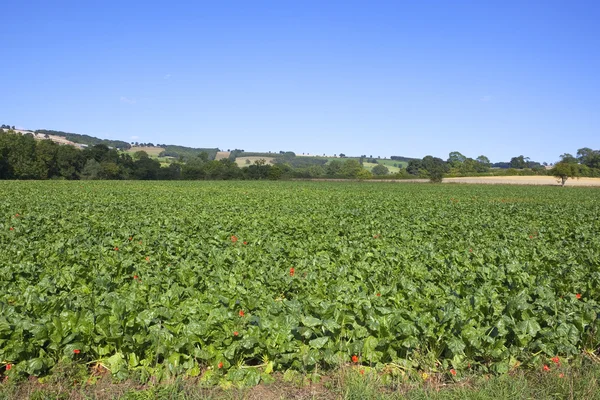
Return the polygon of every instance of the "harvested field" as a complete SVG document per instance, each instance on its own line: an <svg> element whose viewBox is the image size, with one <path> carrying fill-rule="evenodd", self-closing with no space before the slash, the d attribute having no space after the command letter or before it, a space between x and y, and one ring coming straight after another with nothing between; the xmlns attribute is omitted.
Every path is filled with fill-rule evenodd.
<svg viewBox="0 0 600 400"><path fill-rule="evenodd" d="M215 157L215 161L216 160L226 159L229 158L230 154L230 152L226 151L227 152L223 151L225 152L217 152Z"/></svg>
<svg viewBox="0 0 600 400"><path fill-rule="evenodd" d="M448 178L444 178L444 183L464 183L487 184L511 184L534 185L552 185L559 186L560 184L555 177L548 176L490 176L486 177L470 177ZM565 186L600 186L600 178L581 178L577 179L570 179L567 181Z"/></svg>

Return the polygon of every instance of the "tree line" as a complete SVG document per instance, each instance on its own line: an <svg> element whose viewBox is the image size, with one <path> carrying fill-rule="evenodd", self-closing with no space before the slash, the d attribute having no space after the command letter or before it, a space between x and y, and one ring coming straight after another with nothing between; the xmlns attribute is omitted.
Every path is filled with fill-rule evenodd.
<svg viewBox="0 0 600 400"><path fill-rule="evenodd" d="M114 179L169 180L279 179L308 178L364 179L383 177L395 179L426 178L438 183L446 176L470 176L496 173L487 157L468 158L459 152L451 152L447 160L427 155L422 159L409 159L407 166L392 175L387 167L371 157L349 158L329 160L316 157L298 157L292 152L281 151L270 164L263 159L242 167L237 166L234 157L214 161L215 149L177 158L163 164L142 151L131 155L102 143L80 149L67 145L60 145L50 140L36 140L31 134L19 135L10 128L0 131L0 179ZM587 148L578 149L576 157L565 153L551 171L523 156L514 157L509 164L510 168L501 174L551 174L565 182L568 178L582 176L600 176L600 151ZM369 171L363 167L363 161L377 164Z"/></svg>
<svg viewBox="0 0 600 400"><path fill-rule="evenodd" d="M474 159L466 157L459 152L451 152L447 160L431 156L427 156L422 159L411 159L408 163L406 170L411 175L429 179L433 182L441 182L444 176L467 176L493 174L508 175L551 175L559 179L564 185L568 178L587 177L600 177L600 150L594 150L590 148L582 148L577 151L577 157L567 153L560 156L560 160L551 168L546 168L546 163L542 164L522 155L511 158L510 162L491 164L488 158L482 155Z"/></svg>
<svg viewBox="0 0 600 400"><path fill-rule="evenodd" d="M588 177L600 177L600 150L595 150L586 147L578 150L576 157L568 153L565 153L560 156L561 160L553 166L553 167L550 171L551 174L560 180L563 187L569 178Z"/></svg>
<svg viewBox="0 0 600 400"><path fill-rule="evenodd" d="M267 163L264 159L260 159L251 164L240 168L233 159L214 160L214 154L204 151L194 156L180 157L165 165L152 158L145 151L139 151L131 155L103 144L98 144L81 149L66 145L60 145L50 140L37 140L30 134L21 135L11 130L0 132L0 179L91 179L183 180L276 179L309 178L370 178L372 173L364 169L357 159L334 160L325 165L326 160L316 159L317 163L311 163L309 159L297 157L291 152L283 152L274 164Z"/></svg>
<svg viewBox="0 0 600 400"><path fill-rule="evenodd" d="M31 134L19 135L10 130L0 132L0 179L127 179L150 180L199 179L259 179L272 177L271 166L258 165L251 168L241 169L231 160L212 161L208 159L208 153L204 152L186 162L174 162L164 166L157 160L150 158L146 152L141 151L131 155L109 147L104 144L97 144L81 150L69 145L60 145L50 140L36 140Z"/></svg>

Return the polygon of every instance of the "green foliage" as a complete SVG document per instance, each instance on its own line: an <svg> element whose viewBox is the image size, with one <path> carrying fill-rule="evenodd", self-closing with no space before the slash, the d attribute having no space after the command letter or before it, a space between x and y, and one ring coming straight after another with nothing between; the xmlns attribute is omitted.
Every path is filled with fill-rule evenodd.
<svg viewBox="0 0 600 400"><path fill-rule="evenodd" d="M237 150L235 151L236 157L264 157L266 158L275 157L279 154L275 153L265 152L246 152L242 150Z"/></svg>
<svg viewBox="0 0 600 400"><path fill-rule="evenodd" d="M580 148L577 153L577 157L580 163L586 166L591 169L600 169L600 150L593 150L590 148Z"/></svg>
<svg viewBox="0 0 600 400"><path fill-rule="evenodd" d="M269 379L269 371L313 371L353 362L378 368L401 366L405 370L446 372L450 369L502 374L520 363L536 366L556 355L567 358L599 347L600 276L599 272L600 238L597 232L597 197L593 189L577 188L565 191L550 187L387 185L365 183L229 182L36 182L2 181L0 185L0 372L10 362L9 376L44 375L60 362L103 364L117 379L200 375L207 382L227 381L250 384Z"/></svg>
<svg viewBox="0 0 600 400"><path fill-rule="evenodd" d="M149 158L149 156L147 152L145 151L136 151L133 155L133 159L138 160L142 159Z"/></svg>
<svg viewBox="0 0 600 400"><path fill-rule="evenodd" d="M343 163L339 172L340 175L345 178L349 178L353 179L358 177L362 170L364 172L362 165L357 160L353 159L346 159Z"/></svg>
<svg viewBox="0 0 600 400"><path fill-rule="evenodd" d="M449 157L447 161L450 166L453 167L460 167L467 159L467 157L457 151L456 151L449 153Z"/></svg>
<svg viewBox="0 0 600 400"><path fill-rule="evenodd" d="M381 176L390 174L389 173L389 169L386 166L379 164L372 168L371 172L375 175Z"/></svg>
<svg viewBox="0 0 600 400"><path fill-rule="evenodd" d="M82 178L90 180L100 179L101 173L102 168L99 162L92 158L87 160L81 174Z"/></svg>
<svg viewBox="0 0 600 400"><path fill-rule="evenodd" d="M343 162L339 160L331 160L326 166L326 174L330 177L336 177L340 176L342 167L343 166Z"/></svg>
<svg viewBox="0 0 600 400"><path fill-rule="evenodd" d="M206 153L201 153L196 157L182 165L181 173L182 179L189 180L224 180L239 179L243 178L243 171L239 169L236 163L232 160L226 159L207 161Z"/></svg>
<svg viewBox="0 0 600 400"><path fill-rule="evenodd" d="M412 160L417 160L414 158L412 158L400 156L392 156L391 155L390 160L403 162L407 163L411 161Z"/></svg>
<svg viewBox="0 0 600 400"><path fill-rule="evenodd" d="M449 168L448 164L439 158L434 157L430 156L425 156L422 161L422 166L425 171L427 176L431 182L436 183L442 182L443 177L444 173L448 172Z"/></svg>
<svg viewBox="0 0 600 400"><path fill-rule="evenodd" d="M328 161L328 159L322 157L318 157L298 156L286 158L279 156L274 159L276 164L280 163L284 163L289 165L294 168L305 168L313 166L321 166L325 165Z"/></svg>
<svg viewBox="0 0 600 400"><path fill-rule="evenodd" d="M489 158L483 155L480 155L476 160L477 162L486 167L489 168L491 164Z"/></svg>
<svg viewBox="0 0 600 400"><path fill-rule="evenodd" d="M554 166L550 171L554 177L558 178L563 187L569 178L575 178L580 176L580 167L576 162L561 161ZM570 159L568 157L564 157L565 161Z"/></svg>
<svg viewBox="0 0 600 400"><path fill-rule="evenodd" d="M188 160L193 158L197 156L202 153L206 153L209 160L215 160L216 155L219 150L218 148L193 148L184 146L168 145L163 146L164 150L158 155L164 157L171 157L178 158L184 160Z"/></svg>

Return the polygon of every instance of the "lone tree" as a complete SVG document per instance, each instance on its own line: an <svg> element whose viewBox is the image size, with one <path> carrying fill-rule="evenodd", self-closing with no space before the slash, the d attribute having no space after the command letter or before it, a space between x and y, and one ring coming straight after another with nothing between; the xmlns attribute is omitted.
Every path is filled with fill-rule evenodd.
<svg viewBox="0 0 600 400"><path fill-rule="evenodd" d="M551 170L552 175L557 178L559 183L561 183L561 186L564 186L566 182L569 178L579 178L579 164L563 161L562 161L555 164L555 165Z"/></svg>
<svg viewBox="0 0 600 400"><path fill-rule="evenodd" d="M150 157L149 156L147 152L140 150L141 151L136 151L133 156L133 159L136 160L146 159Z"/></svg>

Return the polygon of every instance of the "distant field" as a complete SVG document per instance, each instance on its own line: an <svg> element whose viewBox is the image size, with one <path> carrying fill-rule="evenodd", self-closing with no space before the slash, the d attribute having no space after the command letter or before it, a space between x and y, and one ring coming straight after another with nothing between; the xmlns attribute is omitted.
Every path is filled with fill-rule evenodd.
<svg viewBox="0 0 600 400"><path fill-rule="evenodd" d="M407 162L388 159L379 159L377 163L387 166L392 172L391 168L393 168L400 169L397 167L394 166L396 165L400 166L405 169L408 164Z"/></svg>
<svg viewBox="0 0 600 400"><path fill-rule="evenodd" d="M392 166L394 165L388 165L383 163L379 163L387 167L390 172L391 175L400 171L400 168L396 167ZM379 164L374 163L370 163L364 162L363 165L364 168L370 171L376 166Z"/></svg>
<svg viewBox="0 0 600 400"><path fill-rule="evenodd" d="M133 154L138 151L145 151L149 155L158 157L159 154L163 151L164 151L164 148L160 147L150 147L132 146L129 150L125 151L128 153Z"/></svg>
<svg viewBox="0 0 600 400"><path fill-rule="evenodd" d="M269 164L275 159L272 157L266 157L254 156L252 157L237 157L236 160L237 165L241 168L242 167L248 166L253 164L256 160L264 159L268 165ZM250 160L247 164L246 160Z"/></svg>
<svg viewBox="0 0 600 400"><path fill-rule="evenodd" d="M398 161L387 159L377 159L377 163L386 166L389 170L391 174L399 172L400 168L394 165L400 166L405 169L408 164L407 162ZM359 161L361 157L347 157L343 158L337 157L325 157L328 161L328 163L334 160L343 161L347 160L352 159ZM370 171L378 164L364 162L362 167Z"/></svg>
<svg viewBox="0 0 600 400"><path fill-rule="evenodd" d="M225 152L226 151L222 152L217 152L215 157L215 161L216 160L226 159L229 158L230 154L230 152Z"/></svg>

